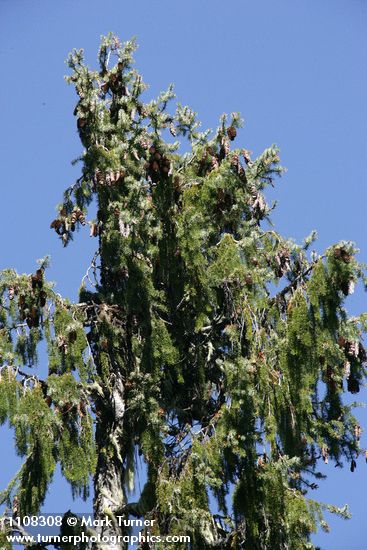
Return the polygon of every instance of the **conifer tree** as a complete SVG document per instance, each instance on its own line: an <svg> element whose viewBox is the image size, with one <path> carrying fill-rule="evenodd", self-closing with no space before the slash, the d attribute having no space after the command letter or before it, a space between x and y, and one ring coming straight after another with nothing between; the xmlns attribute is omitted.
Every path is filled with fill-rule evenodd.
<svg viewBox="0 0 367 550"><path fill-rule="evenodd" d="M85 66L82 50L74 50L68 58L69 82L75 86L78 98L74 113L82 146L80 178L66 192L51 226L66 247L80 227L96 240L96 252L81 284L79 303L73 303L57 294L45 277L47 257L32 275L20 275L12 269L1 272L0 347L1 364L0 419L14 429L16 451L25 461L0 499L19 516L39 512L58 463L75 496L87 497L92 476L95 518L111 517L113 527L96 527L96 531L108 536L127 533L114 519L118 515L156 520L150 533L190 535L192 549L312 549L310 536L319 527L328 529L322 513L326 509L347 518L349 509L320 504L309 495L320 477L319 462L349 463L353 472L360 454L361 429L344 394L358 392L365 378L367 356L361 340L367 326L367 316L349 317L343 304L359 279L366 283L364 268L355 258L357 251L353 243L344 241L329 247L322 256L309 250L316 237L314 232L300 245L276 232L269 219L274 206L267 203L263 192L282 172L277 147L271 146L254 160L245 148L233 146L242 123L239 113L221 117L217 132L201 131L195 113L187 107L170 108L174 94L171 86L155 100L144 102L145 83L132 66L135 41L121 44L115 36L102 37L97 71ZM144 462L148 476L138 501L131 502L135 471ZM42 378L37 372L37 349L42 340L47 344L48 374ZM90 205L96 205L96 220L89 219ZM156 548L181 548L164 543ZM125 546L109 544L111 550Z"/></svg>

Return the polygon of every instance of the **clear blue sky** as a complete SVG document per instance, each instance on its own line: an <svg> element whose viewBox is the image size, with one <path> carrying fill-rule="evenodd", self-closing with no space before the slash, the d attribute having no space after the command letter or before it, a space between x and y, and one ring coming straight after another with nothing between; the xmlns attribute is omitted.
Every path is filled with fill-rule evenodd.
<svg viewBox="0 0 367 550"><path fill-rule="evenodd" d="M64 60L72 47L85 48L88 61L95 62L99 36L111 30L125 40L136 34L140 46L136 58L138 67L151 87L152 95L174 81L179 100L197 110L205 126L214 127L221 112L241 111L247 124L240 134L241 144L256 154L272 143L278 144L287 173L278 184L275 194L280 203L274 217L278 230L299 240L314 228L318 230L320 251L336 240L349 239L357 242L361 250L360 259L367 261L366 217L367 191L365 168L367 157L367 32L367 2L363 0L242 0L221 1L122 0L0 0L0 114L1 204L0 229L1 249L0 268L14 266L20 271L32 272L36 259L49 253L52 257L51 278L56 281L59 292L74 298L94 245L82 232L70 247L64 250L48 226L63 190L79 176L78 167L71 167L70 162L81 150L72 113L75 102L74 92L62 81L66 70ZM326 470L330 478L311 496L340 505L349 504L354 518L348 522L331 520L332 533L314 538L325 550L361 550L366 548L366 517L367 466L361 458L353 475L348 468L337 472L330 463ZM4 486L15 470L18 460L12 453L11 435L4 427L1 431L0 486ZM69 488L58 478L46 501L45 511L60 512L72 505ZM366 296L359 291L350 302L351 314L367 309ZM87 510L86 505L74 504L74 511ZM362 423L367 427L367 415L361 412Z"/></svg>

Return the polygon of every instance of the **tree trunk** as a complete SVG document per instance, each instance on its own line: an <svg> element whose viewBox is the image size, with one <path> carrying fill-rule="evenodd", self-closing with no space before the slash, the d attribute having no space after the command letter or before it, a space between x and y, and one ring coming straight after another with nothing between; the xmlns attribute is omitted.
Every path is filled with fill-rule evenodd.
<svg viewBox="0 0 367 550"><path fill-rule="evenodd" d="M111 378L112 389L105 391L108 404L104 404L97 413L97 419L96 438L98 459L94 481L94 519L99 522L95 529L96 533L104 537L121 536L127 533L124 527L120 527L115 517L116 513L120 514L125 500L123 487L124 479L124 472L123 457L121 453L122 446L123 420L125 411L124 390L120 373L112 373ZM110 541L99 545L92 545L93 549L103 547L109 550L120 550L128 546L118 542L114 543Z"/></svg>

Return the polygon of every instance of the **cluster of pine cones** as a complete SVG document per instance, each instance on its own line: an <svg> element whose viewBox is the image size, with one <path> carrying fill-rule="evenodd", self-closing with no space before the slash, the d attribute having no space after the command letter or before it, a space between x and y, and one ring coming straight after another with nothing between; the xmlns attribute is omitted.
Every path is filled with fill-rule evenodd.
<svg viewBox="0 0 367 550"><path fill-rule="evenodd" d="M43 269L38 269L35 274L32 274L30 278L31 294L28 300L28 302L24 294L19 295L18 302L21 320L26 322L29 328L38 327L40 323L41 311L40 311L46 304L47 295L43 287L44 283L43 278ZM18 286L9 286L8 291L9 299L12 300L18 295L19 291Z"/></svg>
<svg viewBox="0 0 367 550"><path fill-rule="evenodd" d="M219 153L214 147L210 146L207 147L199 163L199 175L204 176L209 173L213 170L218 168L222 160L227 157L230 151L230 144L229 142L234 140L237 135L237 131L234 126L230 126L227 130L227 136L223 136L220 144ZM240 165L238 155L234 155L232 161L233 166L239 170L240 170Z"/></svg>
<svg viewBox="0 0 367 550"><path fill-rule="evenodd" d="M114 94L120 97L126 95L127 95L127 90L121 79L121 71L123 66L120 62L117 67L118 72L110 72L108 80L102 85L101 89L104 94L108 93L110 90Z"/></svg>
<svg viewBox="0 0 367 550"><path fill-rule="evenodd" d="M60 217L52 221L50 228L54 229L58 235L62 236L66 234L70 230L75 231L77 221L83 226L86 224L86 220L85 215L81 209L75 208L69 217L64 208L60 212Z"/></svg>
<svg viewBox="0 0 367 550"><path fill-rule="evenodd" d="M276 267L276 273L277 277L281 277L287 272L290 270L290 254L288 249L287 248L283 248L277 253L275 257Z"/></svg>
<svg viewBox="0 0 367 550"><path fill-rule="evenodd" d="M357 359L361 362L367 362L367 353L364 347L358 340L350 341L341 336L338 340L338 344L351 359ZM347 388L349 392L354 394L360 392L360 383L354 374L349 361L344 362L344 373L347 379Z"/></svg>
<svg viewBox="0 0 367 550"><path fill-rule="evenodd" d="M66 355L68 352L68 345L73 343L75 342L77 338L77 334L76 330L72 329L74 330L69 331L67 337L60 335L57 336L57 344L58 348L62 353Z"/></svg>
<svg viewBox="0 0 367 550"><path fill-rule="evenodd" d="M95 175L95 185L102 186L111 187L119 184L123 182L125 175L125 168L121 168L115 171L111 170L104 172L96 168Z"/></svg>
<svg viewBox="0 0 367 550"><path fill-rule="evenodd" d="M336 247L334 250L334 257L341 260L345 263L350 263L352 256L345 248L341 247Z"/></svg>
<svg viewBox="0 0 367 550"><path fill-rule="evenodd" d="M152 183L158 183L162 177L166 177L170 174L171 166L170 160L166 157L153 145L149 149L149 153L150 157L145 166L147 179L152 181Z"/></svg>

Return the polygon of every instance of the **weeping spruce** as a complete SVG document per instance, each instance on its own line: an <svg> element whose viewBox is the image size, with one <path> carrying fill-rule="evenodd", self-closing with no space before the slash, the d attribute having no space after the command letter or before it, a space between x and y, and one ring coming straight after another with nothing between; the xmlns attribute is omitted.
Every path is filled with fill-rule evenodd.
<svg viewBox="0 0 367 550"><path fill-rule="evenodd" d="M80 286L78 304L61 297L46 278L47 258L41 261L33 274L19 274L13 269L4 270L0 278L0 420L14 431L16 453L24 459L21 468L1 494L1 503L18 516L36 514L41 509L58 463L75 496L87 498L92 479L95 518L111 517L113 527L96 527L96 531L106 536L128 533L113 520L117 515L155 520L150 534L189 535L192 543L157 544L156 549L312 549L311 535L319 528L328 530L324 510L348 517L348 509L318 503L312 496L322 475L319 470L321 461L354 470L363 451L360 445L361 431L347 393L356 394L365 381L367 356L361 340L367 327L367 314L349 317L343 303L359 280L366 284L364 267L355 259L356 247L346 240L329 247L322 256L310 249L316 237L314 232L299 245L274 231L270 218L274 206L267 203L263 192L282 172L277 147L271 146L254 160L247 149L236 146L237 130L242 124L239 114L223 115L216 131L200 131L195 112L181 105L171 108L174 93L171 86L155 100L144 101L146 85L133 67L134 40L122 45L115 36L102 37L98 71L85 66L82 49L71 52L67 81L76 87L77 101L74 113L82 146L80 178L66 190L51 227L66 247L79 230L89 232L97 248ZM133 482L139 473L146 480L139 494ZM42 346L41 366L37 369L38 345ZM121 544L108 544L110 550L125 547ZM42 360L47 348L48 372ZM2 548L9 548L2 530Z"/></svg>

